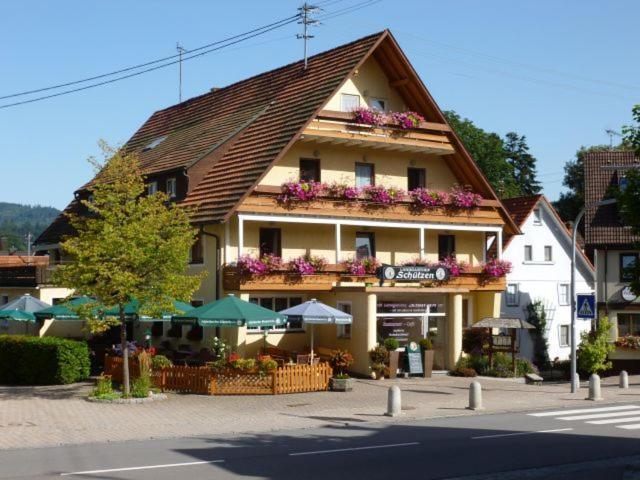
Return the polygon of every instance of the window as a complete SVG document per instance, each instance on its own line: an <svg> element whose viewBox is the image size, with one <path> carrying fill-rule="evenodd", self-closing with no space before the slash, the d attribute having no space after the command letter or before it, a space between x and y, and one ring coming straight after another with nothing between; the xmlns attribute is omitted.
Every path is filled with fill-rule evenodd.
<svg viewBox="0 0 640 480"><path fill-rule="evenodd" d="M559 284L559 305L569 305L570 303L570 288L569 284Z"/></svg>
<svg viewBox="0 0 640 480"><path fill-rule="evenodd" d="M519 288L518 284L508 284L506 290L506 306L519 306Z"/></svg>
<svg viewBox="0 0 640 480"><path fill-rule="evenodd" d="M158 137L153 140L143 148L143 152L150 150L156 147L166 139L167 137L165 134L164 136Z"/></svg>
<svg viewBox="0 0 640 480"><path fill-rule="evenodd" d="M530 245L525 245L524 248L524 260L527 262L531 262L533 259L532 250L532 246Z"/></svg>
<svg viewBox="0 0 640 480"><path fill-rule="evenodd" d="M351 324L341 324L337 326L337 338L347 339L351 339ZM352 314L352 306L351 302L337 302L337 309L348 314Z"/></svg>
<svg viewBox="0 0 640 480"><path fill-rule="evenodd" d="M156 193L157 191L157 182L155 181L151 182L147 185L147 193L148 195L152 195Z"/></svg>
<svg viewBox="0 0 640 480"><path fill-rule="evenodd" d="M169 198L175 198L176 196L176 177L172 177L167 179L166 184L166 192Z"/></svg>
<svg viewBox="0 0 640 480"><path fill-rule="evenodd" d="M446 258L451 257L455 255L456 248L455 241L455 235L438 235L438 257L440 261Z"/></svg>
<svg viewBox="0 0 640 480"><path fill-rule="evenodd" d="M195 241L191 247L190 254L190 264L200 264L204 263L204 247L203 243L202 234L199 232L195 240Z"/></svg>
<svg viewBox="0 0 640 480"><path fill-rule="evenodd" d="M386 110L386 100L378 98L370 97L369 100L369 107L374 110L377 110L381 112L385 112Z"/></svg>
<svg viewBox="0 0 640 480"><path fill-rule="evenodd" d="M552 250L552 246L546 245L548 246L544 246L544 258L545 262L552 262L553 260Z"/></svg>
<svg viewBox="0 0 640 480"><path fill-rule="evenodd" d="M281 257L281 230L278 228L260 228L259 233L259 241L260 257L267 255L273 255Z"/></svg>
<svg viewBox="0 0 640 480"><path fill-rule="evenodd" d="M370 232L356 232L356 240L355 244L356 258L359 259L370 257L375 257L376 254L375 249L375 237L374 233Z"/></svg>
<svg viewBox="0 0 640 480"><path fill-rule="evenodd" d="M408 168L407 175L408 190L410 191L419 188L425 188L426 184L426 170L423 168Z"/></svg>
<svg viewBox="0 0 640 480"><path fill-rule="evenodd" d="M617 313L618 337L623 337L627 335L640 335L640 314L634 313Z"/></svg>
<svg viewBox="0 0 640 480"><path fill-rule="evenodd" d="M375 179L374 168L373 164L360 163L356 163L355 167L356 181L356 187L363 187L375 184Z"/></svg>
<svg viewBox="0 0 640 480"><path fill-rule="evenodd" d="M561 347L566 347L570 345L570 325L560 325L559 328L559 343Z"/></svg>
<svg viewBox="0 0 640 480"><path fill-rule="evenodd" d="M342 93L341 96L341 111L346 112L351 112L355 110L360 107L360 96L352 94L346 94Z"/></svg>
<svg viewBox="0 0 640 480"><path fill-rule="evenodd" d="M299 168L299 177L300 181L304 181L308 182L312 181L316 182L320 182L320 161L317 159L300 159Z"/></svg>
<svg viewBox="0 0 640 480"><path fill-rule="evenodd" d="M633 280L633 273L626 271L626 270L634 266L638 259L638 253L621 253L619 257L620 279L621 282L629 282Z"/></svg>
<svg viewBox="0 0 640 480"><path fill-rule="evenodd" d="M266 296L264 297L250 297L249 300L252 303L277 312L300 304L302 301L302 297L276 297ZM302 320L291 319L283 326L276 327L272 328L268 327L248 327L247 332L255 333L267 330L273 332L304 331Z"/></svg>
<svg viewBox="0 0 640 480"><path fill-rule="evenodd" d="M533 211L533 224L536 225L542 225L542 219L541 212L540 208L535 208Z"/></svg>

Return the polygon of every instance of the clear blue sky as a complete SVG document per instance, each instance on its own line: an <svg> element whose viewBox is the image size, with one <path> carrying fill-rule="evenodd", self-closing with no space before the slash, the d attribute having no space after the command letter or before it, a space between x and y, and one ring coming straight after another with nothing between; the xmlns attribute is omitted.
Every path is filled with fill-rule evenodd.
<svg viewBox="0 0 640 480"><path fill-rule="evenodd" d="M629 123L632 104L640 102L640 63L635 55L640 4L637 0L527 0L446 0L385 0L353 13L330 19L314 30L309 51L315 53L387 27L392 30L441 107L458 111L481 127L502 134L512 130L527 136L546 194L554 200L561 190L562 168L579 146L609 142L604 130ZM69 81L174 54L177 40L190 49L293 14L300 1L244 1L232 2L152 0L93 2L82 0L58 2L24 0L3 5L0 95ZM177 103L178 69L174 67L72 95L0 111L0 157L2 185L0 201L48 205L63 208L72 197L72 192L90 178L92 172L85 158L98 153L97 140L103 138L112 144L125 142L153 111ZM184 98L190 97L301 58L302 44L293 38L299 27L294 24L227 50L184 63ZM324 0L327 14L363 0Z"/></svg>

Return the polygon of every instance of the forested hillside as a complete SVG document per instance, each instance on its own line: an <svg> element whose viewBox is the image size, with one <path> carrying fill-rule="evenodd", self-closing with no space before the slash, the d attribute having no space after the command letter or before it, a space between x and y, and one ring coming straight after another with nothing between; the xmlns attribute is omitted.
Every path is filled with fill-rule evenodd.
<svg viewBox="0 0 640 480"><path fill-rule="evenodd" d="M20 250L26 249L26 240L25 236L30 232L36 238L52 221L60 212L56 209L51 207L34 206L0 202L0 248L5 249L14 247Z"/></svg>

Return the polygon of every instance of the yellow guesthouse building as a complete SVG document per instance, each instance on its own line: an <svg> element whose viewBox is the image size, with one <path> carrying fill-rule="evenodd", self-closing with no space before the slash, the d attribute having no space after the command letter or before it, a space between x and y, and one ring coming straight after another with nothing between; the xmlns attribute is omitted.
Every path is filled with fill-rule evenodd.
<svg viewBox="0 0 640 480"><path fill-rule="evenodd" d="M463 329L482 318L500 315L500 294L505 287L504 278L489 278L481 272L486 262L501 255L502 238L519 232L472 158L470 157L389 31L384 31L311 57L306 69L301 61L210 92L153 114L123 148L138 153L151 191L164 190L178 203L197 208L192 222L201 231L188 269L209 272L193 300L194 304L207 303L230 293L277 311L312 298L353 314L352 326L315 326L315 346L346 349L355 356L354 372L369 374L368 351L385 338L396 337L402 344L429 336L434 342L436 368L451 368L461 354ZM284 328L266 332L244 328L206 329L195 340L186 327L156 326L153 342L190 343L196 351L217 333L230 342L239 354L251 356L267 344L291 351L304 351L310 345L310 332L293 321ZM476 207L419 206L414 199L415 191L450 192L458 188L478 194L480 199ZM445 278L391 278L407 264L432 264L453 259L466 265L463 273ZM61 216L38 240L39 252L53 252L69 229ZM285 184L299 185L328 185L312 199L282 199ZM310 276L291 272L286 263L305 257L320 257L326 265ZM283 264L262 275L250 274L238 267L267 256L280 257ZM357 276L348 266L373 257L384 268ZM391 112L416 112L423 118L402 129L402 117ZM390 204L377 197L375 192L403 191ZM385 119L367 123L355 113L359 108L363 115L386 115ZM346 198L345 188L358 188L358 198ZM140 339L143 327L133 326L133 335ZM80 208L75 200L67 209Z"/></svg>

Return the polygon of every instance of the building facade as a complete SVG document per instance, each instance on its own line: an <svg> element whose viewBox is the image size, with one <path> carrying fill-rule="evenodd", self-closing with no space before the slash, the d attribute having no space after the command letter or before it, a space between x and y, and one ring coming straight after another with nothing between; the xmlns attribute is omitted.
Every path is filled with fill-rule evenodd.
<svg viewBox="0 0 640 480"><path fill-rule="evenodd" d="M506 291L502 298L501 311L505 317L514 317L528 320L527 306L540 300L546 314L547 323L546 334L549 360L566 360L570 357L571 307L571 263L572 241L570 233L548 200L543 195L535 195L504 200L504 204L523 234L508 238L504 248L504 258L512 263L512 271L507 276ZM576 290L578 294L594 292L594 268L578 245L576 259L577 263ZM532 359L534 355L534 334L522 330L519 335L519 347L521 356ZM576 335L579 340L581 332L591 330L590 320L576 320Z"/></svg>
<svg viewBox="0 0 640 480"><path fill-rule="evenodd" d="M155 113L123 148L138 153L151 192L161 188L184 206L196 207L192 220L201 232L193 249L190 272L209 272L193 300L197 303L209 302L230 293L277 311L312 298L349 312L355 317L351 326L316 326L315 345L347 349L355 355L355 372L369 373L368 351L385 337L396 337L402 344L429 335L434 341L437 368L451 368L461 354L463 328L486 316L498 316L505 278L488 278L483 272L489 242L502 246L503 233L512 235L520 232L475 164L388 30L311 57L305 70L301 61L251 78ZM216 333L228 340L241 355L255 355L265 343L294 352L309 348L309 334L301 324L291 323L279 330L264 331L239 328L205 331L195 340L187 328L165 327L153 341L192 342L197 349ZM435 270L422 266L442 262L464 263L463 273L443 278L377 278L372 270L360 276L355 269L374 259L386 266L420 265L413 270L432 275ZM61 218L39 238L40 249L52 252L68 228ZM321 257L325 266L310 276L292 271L291 261ZM247 274L247 265L265 258L279 260L264 274ZM387 119L370 122L354 113L361 107L368 116L385 114ZM313 195L296 195L290 192L300 188L319 188ZM424 206L415 200L416 192L422 192L424 202L436 202L438 206ZM406 112L417 112L423 119L407 120ZM77 201L67 208L78 209ZM470 207L464 202L475 197Z"/></svg>

